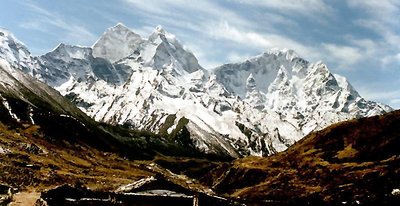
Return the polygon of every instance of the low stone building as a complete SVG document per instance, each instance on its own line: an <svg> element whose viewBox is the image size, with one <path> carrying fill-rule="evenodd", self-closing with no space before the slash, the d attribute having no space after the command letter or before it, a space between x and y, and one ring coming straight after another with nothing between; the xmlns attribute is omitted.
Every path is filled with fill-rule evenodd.
<svg viewBox="0 0 400 206"><path fill-rule="evenodd" d="M154 206L163 206L167 205L180 206L219 206L232 205L232 203L226 199L208 194L203 191L194 190L169 180L162 178L158 178L151 176L121 187L113 192L96 192L83 187L78 188L67 185L64 185L42 193L41 197L49 206L56 205L115 205Z"/></svg>
<svg viewBox="0 0 400 206"><path fill-rule="evenodd" d="M203 191L197 191L193 189L188 189L188 188L174 182L161 178L157 178L152 176L122 187L116 190L116 194L123 194L126 199L140 199L143 203L143 205L150 206L166 205L183 206L187 206L191 205L196 206L209 206L216 205L221 206L226 205L230 205L230 203L227 199L215 196L208 194Z"/></svg>

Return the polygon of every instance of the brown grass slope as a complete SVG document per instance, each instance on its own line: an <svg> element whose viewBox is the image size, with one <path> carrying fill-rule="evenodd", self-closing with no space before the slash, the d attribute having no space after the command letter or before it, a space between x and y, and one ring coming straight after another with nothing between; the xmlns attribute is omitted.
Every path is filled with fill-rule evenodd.
<svg viewBox="0 0 400 206"><path fill-rule="evenodd" d="M312 133L285 151L266 158L250 157L234 161L231 165L225 164L209 173L203 180L211 185L219 192L233 197L256 200L273 200L286 203L325 205L351 204L372 205L389 205L400 199L391 194L392 190L400 187L400 110L383 115L353 120L333 125L323 130Z"/></svg>
<svg viewBox="0 0 400 206"><path fill-rule="evenodd" d="M127 184L140 178L152 175L152 173L141 168L139 163L126 160L115 154L98 150L82 142L71 142L65 141L54 144L48 141L37 125L26 125L20 128L11 129L0 122L0 146L7 151L0 154L0 183L9 185L22 190L33 190L40 191L44 189L67 183L74 185L77 184L82 184L95 189L105 190L114 189L124 184Z"/></svg>

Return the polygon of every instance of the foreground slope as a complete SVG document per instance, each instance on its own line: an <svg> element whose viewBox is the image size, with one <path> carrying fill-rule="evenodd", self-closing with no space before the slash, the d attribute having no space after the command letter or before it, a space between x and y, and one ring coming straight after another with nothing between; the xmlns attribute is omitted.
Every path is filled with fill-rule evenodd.
<svg viewBox="0 0 400 206"><path fill-rule="evenodd" d="M312 133L285 151L266 158L251 157L237 160L232 165L224 165L210 173L212 187L222 193L227 193L234 197L255 200L270 200L297 205L309 202L313 205L319 205L323 204L334 205L344 204L351 205L392 205L400 200L396 192L400 187L400 153L398 149L400 145L400 110L383 115L357 119L336 124L317 132Z"/></svg>

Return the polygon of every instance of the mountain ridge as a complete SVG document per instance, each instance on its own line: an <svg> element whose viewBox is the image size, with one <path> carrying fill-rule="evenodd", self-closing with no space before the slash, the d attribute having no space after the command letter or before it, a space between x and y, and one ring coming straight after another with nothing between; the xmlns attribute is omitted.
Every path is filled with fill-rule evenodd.
<svg viewBox="0 0 400 206"><path fill-rule="evenodd" d="M322 129L330 124L349 119L380 114L391 111L390 107L363 99L345 79L330 72L325 65L319 62L311 63L301 58L292 50L273 50L249 59L242 63L226 64L209 71L202 68L193 54L185 49L175 37L158 26L147 39L142 38L124 25L119 24L106 30L96 43L91 47L78 47L62 45L67 50L57 53L57 49L42 56L28 58L28 64L33 65L28 73L49 84L71 100L83 111L97 121L125 125L138 129L169 134L185 128L190 134L190 139L198 150L207 153L229 155L233 157L252 155L266 156L285 149L311 131ZM113 52L122 46L120 53ZM113 44L108 42L125 42Z"/></svg>

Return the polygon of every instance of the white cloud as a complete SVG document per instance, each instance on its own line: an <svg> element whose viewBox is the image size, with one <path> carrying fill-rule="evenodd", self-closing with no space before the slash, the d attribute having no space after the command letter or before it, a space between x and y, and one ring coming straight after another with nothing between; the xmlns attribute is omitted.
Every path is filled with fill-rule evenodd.
<svg viewBox="0 0 400 206"><path fill-rule="evenodd" d="M399 53L392 55L388 55L383 58L382 59L383 68L386 69L400 69L400 53Z"/></svg>
<svg viewBox="0 0 400 206"><path fill-rule="evenodd" d="M368 19L359 19L355 21L355 23L366 28L371 30L375 32L382 37L385 42L385 43L390 44L399 48L400 48L400 37L398 33L395 29L400 27L397 25L386 24L380 20L375 18L376 17L372 17ZM386 18L394 18L389 16Z"/></svg>
<svg viewBox="0 0 400 206"><path fill-rule="evenodd" d="M312 17L316 14L322 14L326 15L331 14L333 9L322 0L234 0L236 1L245 4L260 6L280 11L290 14L291 13L298 13L303 15Z"/></svg>
<svg viewBox="0 0 400 206"><path fill-rule="evenodd" d="M366 89L366 88L362 88L359 90L363 93L365 93L364 96L368 98L375 99L388 99L399 98L400 96L400 90L396 89L391 91L390 90L385 92L379 91L372 91Z"/></svg>
<svg viewBox="0 0 400 206"><path fill-rule="evenodd" d="M389 100L389 104L394 108L396 109L400 109L400 99L399 98L397 99L393 99ZM399 94L400 96L400 93Z"/></svg>
<svg viewBox="0 0 400 206"><path fill-rule="evenodd" d="M252 56L248 54L240 54L236 52L232 52L228 54L227 59L231 62L240 62L244 61Z"/></svg>
<svg viewBox="0 0 400 206"><path fill-rule="evenodd" d="M330 57L331 61L335 61L338 65L339 69L345 69L350 67L358 62L364 58L359 48L342 45L331 44L323 43L322 46L325 52L325 55Z"/></svg>
<svg viewBox="0 0 400 206"><path fill-rule="evenodd" d="M249 49L253 49L260 52L273 48L283 49L285 48L294 50L301 56L313 61L322 59L320 49L312 46L301 43L289 37L279 33L282 26L288 27L292 27L296 26L296 22L277 13L265 12L261 14L263 18L262 27L247 15L243 15L240 11L233 10L227 7L226 4L219 4L221 1L206 0L193 2L189 0L156 0L152 1L130 0L121 0L129 6L129 12L140 12L148 18L147 21L151 23L166 25L178 29L181 34L177 37L185 35L190 30L197 33L191 36L187 35L186 42L199 42L198 38L202 35L205 38L213 38L216 40L229 40ZM281 10L281 11L300 13L304 15L310 15L316 13L326 15L332 12L332 8L321 0L284 1L262 1L248 0L241 3ZM210 57L209 50L200 48L201 49L193 49L196 56L206 56ZM205 58L199 57L203 62ZM227 56L228 59L232 59L232 57Z"/></svg>
<svg viewBox="0 0 400 206"><path fill-rule="evenodd" d="M190 0L155 0L151 1L133 0L122 0L136 10L140 10L146 12L147 16L154 17L153 15L155 14L169 17L170 22L179 21L191 24L200 25L206 21L220 21L222 20L234 22L238 25L251 25L251 23L245 18L226 8L221 6L215 1L208 0L198 1L194 2ZM188 17L192 17L189 20Z"/></svg>
<svg viewBox="0 0 400 206"><path fill-rule="evenodd" d="M59 38L63 41L72 42L76 42L79 44L91 44L98 38L83 25L69 21L64 20L63 18L56 14L43 8L38 6L31 1L27 1L22 3L22 4L30 9L34 13L39 16L37 17L21 23L20 25L22 28L31 29L37 30L43 32L51 32L54 27L64 30L63 35Z"/></svg>
<svg viewBox="0 0 400 206"><path fill-rule="evenodd" d="M400 15L400 1L396 0L349 0L348 3L349 6L354 9L361 9L367 14L362 18L354 20L354 24L361 26L374 32L380 36L380 38L374 41L377 48L375 54L374 58L381 59L382 68L387 68L391 63L398 62L398 58L397 54L400 49L400 35L399 31L400 27L399 23Z"/></svg>
<svg viewBox="0 0 400 206"><path fill-rule="evenodd" d="M249 19L248 15L244 15L218 3L218 1L206 0L194 2L187 0L168 1L162 0L147 1L135 0L121 0L129 6L130 11L141 12L149 19L145 20L150 24L161 24L167 27L173 28L180 33L177 38L184 36L187 42L193 45L203 45L195 48L189 47L201 61L204 65L204 61L208 65L215 65L215 61L207 62L214 52L212 52L213 48L218 50L218 47L224 47L224 45L209 45L209 42L204 42L204 39L211 38L215 40L228 40L237 44L244 48L251 49L261 52L273 48L283 49L284 48L293 49L301 55L313 60L319 60L321 57L320 53L314 48L305 45L278 33L280 29L273 25L275 24L279 27L284 26L293 27L296 23L289 19L277 14L269 13L264 14L261 16L267 20L262 23L262 29L260 25ZM306 2L312 4L313 9L317 9L319 2L310 0ZM294 8L287 5L291 9L298 9L302 5L297 3ZM263 32L257 32L261 30L269 30L268 35ZM231 56L223 57L229 60L236 59ZM321 4L323 9L328 7Z"/></svg>
<svg viewBox="0 0 400 206"><path fill-rule="evenodd" d="M362 38L357 39L351 36L350 35L347 39L347 40L351 46L352 45L355 46L359 48L359 51L363 52L363 54L367 59L376 55L382 50L382 44L381 46L380 42L374 41L370 39Z"/></svg>
<svg viewBox="0 0 400 206"><path fill-rule="evenodd" d="M375 91L371 89L364 88L360 88L362 89L359 89L361 94L367 99L376 101L385 102L390 106L397 109L400 109L400 89L399 91L396 87L394 90L387 89L386 91Z"/></svg>
<svg viewBox="0 0 400 206"><path fill-rule="evenodd" d="M383 22L393 24L398 24L398 19L400 18L387 18L390 17L400 17L399 11L400 3L398 0L378 0L380 1L374 0L349 0L347 1L349 6L355 8L361 8L370 14L375 19L379 19L380 22Z"/></svg>
<svg viewBox="0 0 400 206"><path fill-rule="evenodd" d="M217 25L212 25L207 29L210 34L213 37L217 39L223 39L232 41L243 45L243 47L252 47L257 49L263 51L274 48L283 49L293 49L302 56L305 56L310 59L317 60L321 58L320 54L317 49L310 46L304 45L296 41L282 35L274 34L263 34L255 32L250 30L242 29L232 26L226 22L222 22Z"/></svg>
<svg viewBox="0 0 400 206"><path fill-rule="evenodd" d="M185 49L186 49L192 52L198 60L200 65L206 69L211 69L221 65L221 62L219 61L215 61L210 58L210 56L216 56L215 49L212 48L212 45L211 45L206 42L198 41L201 42L201 46L199 46L196 44L194 44L191 42L187 44L186 43Z"/></svg>

